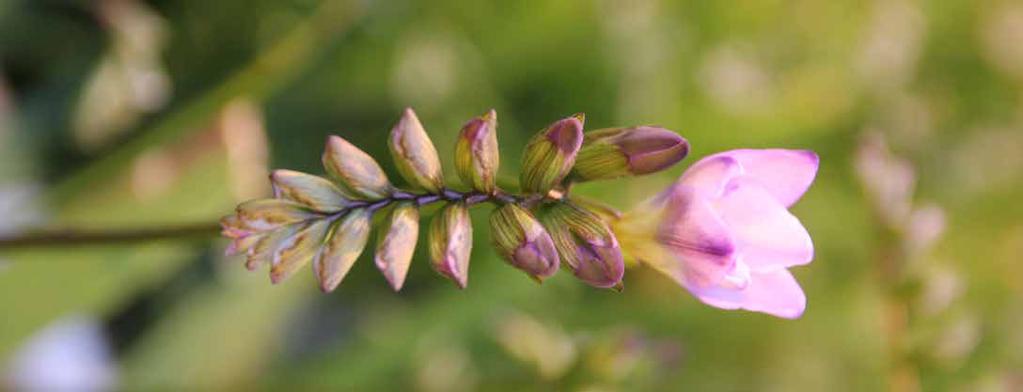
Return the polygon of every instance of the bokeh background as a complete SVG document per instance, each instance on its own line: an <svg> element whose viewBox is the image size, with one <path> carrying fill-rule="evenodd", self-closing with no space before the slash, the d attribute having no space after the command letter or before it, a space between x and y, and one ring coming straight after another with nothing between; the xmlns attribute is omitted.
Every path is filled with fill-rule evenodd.
<svg viewBox="0 0 1023 392"><path fill-rule="evenodd" d="M365 253L336 293L322 295L308 272L272 287L265 273L248 273L239 259L221 257L226 242L211 234L140 243L0 247L0 390L204 389L509 390L1023 390L1023 4L1010 0L761 1L757 2L540 0L491 1L142 0L0 0L0 238L46 228L121 230L213 223L240 201L268 195L267 170L287 168L317 173L324 136L337 133L379 158L391 175L384 137L404 106L414 107L437 145L449 174L455 134L465 120L492 107L498 111L503 175L514 178L525 138L555 119L585 111L588 128L655 123L682 133L694 147L687 161L660 175L580 186L577 191L625 209L657 192L700 156L735 147L811 148L822 156L818 180L794 209L817 245L814 263L793 270L809 296L806 314L796 321L705 307L667 279L641 267L627 270L624 293L592 289L563 273L539 286L495 257L485 230L477 230L469 288L461 292L432 272L420 248L403 292L393 293ZM476 226L485 227L486 209L477 209Z"/></svg>

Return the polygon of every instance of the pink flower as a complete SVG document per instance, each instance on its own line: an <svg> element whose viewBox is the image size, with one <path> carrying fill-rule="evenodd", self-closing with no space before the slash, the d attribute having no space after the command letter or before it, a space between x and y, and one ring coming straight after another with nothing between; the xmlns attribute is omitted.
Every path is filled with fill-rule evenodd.
<svg viewBox="0 0 1023 392"><path fill-rule="evenodd" d="M626 252L675 280L703 302L724 309L744 309L786 318L799 318L805 310L806 297L787 267L808 264L813 258L813 244L805 228L787 209L803 195L815 178L819 160L817 155L810 151L775 149L757 150L747 149L729 151L706 157L690 167L675 184L645 205L631 212L615 223L615 230Z"/></svg>

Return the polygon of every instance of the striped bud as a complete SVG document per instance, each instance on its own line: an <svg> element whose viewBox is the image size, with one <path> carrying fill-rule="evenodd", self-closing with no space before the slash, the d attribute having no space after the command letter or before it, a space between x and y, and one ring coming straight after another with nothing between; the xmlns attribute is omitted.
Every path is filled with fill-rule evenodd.
<svg viewBox="0 0 1023 392"><path fill-rule="evenodd" d="M531 139L524 152L523 165L520 181L523 191L531 193L545 193L560 183L572 168L583 141L583 130L584 114L578 114L558 121L541 131Z"/></svg>
<svg viewBox="0 0 1023 392"><path fill-rule="evenodd" d="M603 288L619 287L624 273L623 257L616 237L606 224L594 213L569 204L559 203L545 209L542 220L543 224L551 236L562 259L579 279L593 286Z"/></svg>
<svg viewBox="0 0 1023 392"><path fill-rule="evenodd" d="M419 230L419 213L414 204L405 202L397 205L392 210L379 231L377 248L375 256L375 264L395 291L399 291L403 286L417 242Z"/></svg>
<svg viewBox="0 0 1023 392"><path fill-rule="evenodd" d="M490 218L490 222L493 241L498 253L512 265L520 269L539 282L557 272L560 263L557 251L551 237L537 219L526 209L514 204L508 204L495 210Z"/></svg>
<svg viewBox="0 0 1023 392"><path fill-rule="evenodd" d="M253 271L263 265L272 263L273 255L279 244L294 234L300 228L301 224L291 224L256 236L257 240L247 251L246 268Z"/></svg>
<svg viewBox="0 0 1023 392"><path fill-rule="evenodd" d="M256 232L269 231L288 224L294 223L319 216L302 205L289 200L275 199L259 199L242 203L236 208L237 218L237 224L244 226L248 230Z"/></svg>
<svg viewBox="0 0 1023 392"><path fill-rule="evenodd" d="M352 194L371 200L383 199L390 194L392 187L383 171L376 161L370 156L341 137L331 135L327 140L325 151L322 158L324 167L331 176L338 180L341 185Z"/></svg>
<svg viewBox="0 0 1023 392"><path fill-rule="evenodd" d="M469 264L473 238L471 222L467 207L461 203L455 203L447 206L443 209L432 219L429 236L429 244L431 260L433 267L437 272L455 282L458 287L464 289L467 285Z"/></svg>
<svg viewBox="0 0 1023 392"><path fill-rule="evenodd" d="M463 126L455 150L455 165L457 173L464 183L476 190L488 193L496 192L496 180L499 163L499 155L496 131L496 112L492 109L487 113L471 120Z"/></svg>
<svg viewBox="0 0 1023 392"><path fill-rule="evenodd" d="M326 292L332 292L338 286L361 254L367 243L370 232L370 223L371 213L364 209L354 209L333 225L332 232L320 251L313 260L313 271L319 282L322 290Z"/></svg>
<svg viewBox="0 0 1023 392"><path fill-rule="evenodd" d="M330 224L327 219L317 219L301 225L290 235L277 242L271 257L271 266L270 276L272 284L276 284L287 278L295 271L305 265L317 254L327 234Z"/></svg>
<svg viewBox="0 0 1023 392"><path fill-rule="evenodd" d="M274 170L270 177L275 198L289 200L302 204L316 211L328 213L342 210L350 204L350 196L346 196L343 191L327 179L309 174L288 170Z"/></svg>
<svg viewBox="0 0 1023 392"><path fill-rule="evenodd" d="M438 193L445 186L440 161L435 147L412 109L406 108L401 119L392 129L389 140L389 148L398 171L409 184L423 189L433 193Z"/></svg>
<svg viewBox="0 0 1023 392"><path fill-rule="evenodd" d="M581 180L597 180L649 174L669 168L686 157L689 151L689 144L683 137L672 131L663 128L647 126L603 129L587 133L582 147L577 158L573 173Z"/></svg>

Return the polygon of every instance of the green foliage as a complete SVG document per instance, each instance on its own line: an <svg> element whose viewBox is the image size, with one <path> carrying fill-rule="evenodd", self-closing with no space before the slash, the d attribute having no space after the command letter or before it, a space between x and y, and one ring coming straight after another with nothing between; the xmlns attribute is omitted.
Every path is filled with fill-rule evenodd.
<svg viewBox="0 0 1023 392"><path fill-rule="evenodd" d="M292 279L275 286L218 255L226 241L168 241L148 244L0 252L0 363L4 363L41 329L68 315L85 314L111 325L130 324L129 331L114 327L122 389L426 389L437 385L424 374L453 374L458 387L481 390L576 390L587 388L630 390L880 390L886 385L889 354L880 320L887 290L879 284L876 252L889 240L874 220L853 171L854 148L865 129L879 130L918 171L917 197L943 206L949 219L943 240L911 264L920 271L950 270L958 285L947 291L929 279L918 285L920 293L952 293L952 301L926 295L915 301L912 317L929 325L908 341L924 390L977 390L1018 379L1021 366L1020 209L1021 62L1018 56L1018 5L1010 1L875 2L537 1L416 1L364 2L175 0L144 3L163 22L167 42L156 58L173 87L164 105L143 113L108 144L89 150L78 144L72 120L82 92L111 51L115 34L92 2L0 1L0 201L27 183L32 196L1 212L0 233L31 224L107 228L213 220L244 199L269 196L266 187L239 191L238 155L221 140L264 142L253 183L265 185L268 166L320 173L319 152L327 135L336 133L377 159L390 153L386 127L403 107L415 106L435 145L443 173L457 174L454 152L464 120L494 107L501 113L502 160L495 185L517 192L500 179L522 172L522 152L538 126L568 113L585 112L592 127L652 123L682 132L693 145L693 158L726 149L748 147L811 148L823 158L815 187L793 208L815 239L816 261L796 273L809 298L806 315L796 322L705 308L668 280L646 269L628 269L623 293L590 289L561 272L539 286L506 268L484 229L475 235L471 285L462 292L433 277L425 245L410 253L402 293L397 296L371 265L381 250L363 252L333 295L320 295L306 279ZM577 355L562 372L541 371L535 360L504 347L502 329L510 314L526 314ZM576 185L571 192L624 208L645 199L682 172L680 166L659 174ZM613 348L623 329L680 347L680 360L662 365L615 366L622 374L602 372L601 358L632 358ZM261 131L230 139L221 131L225 109L241 99L258 108ZM390 180L409 179L409 170L381 160L381 168ZM923 315L924 303L947 306L939 316ZM486 213L471 212L474 228L487 227ZM405 235L426 244L429 229ZM437 214L427 206L421 218Z"/></svg>

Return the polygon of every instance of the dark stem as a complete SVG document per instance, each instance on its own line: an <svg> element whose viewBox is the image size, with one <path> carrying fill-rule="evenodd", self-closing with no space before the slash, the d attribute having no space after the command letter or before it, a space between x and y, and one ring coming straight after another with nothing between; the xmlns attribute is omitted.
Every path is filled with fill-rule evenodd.
<svg viewBox="0 0 1023 392"><path fill-rule="evenodd" d="M61 247L89 245L134 243L194 237L203 238L216 236L221 230L219 223L199 223L138 228L96 229L68 229L38 230L7 236L0 236L0 250L36 247ZM395 191L391 197L374 201L362 201L354 203L347 209L331 215L329 219L337 219L353 208L366 208L373 213L397 202L413 202L417 207L443 201L460 201L472 206L489 202L500 205L507 204L518 204L529 208L547 200L562 200L562 195L515 195L501 190L491 193L485 193L477 191L463 192L444 188L439 194L416 194L399 190Z"/></svg>

